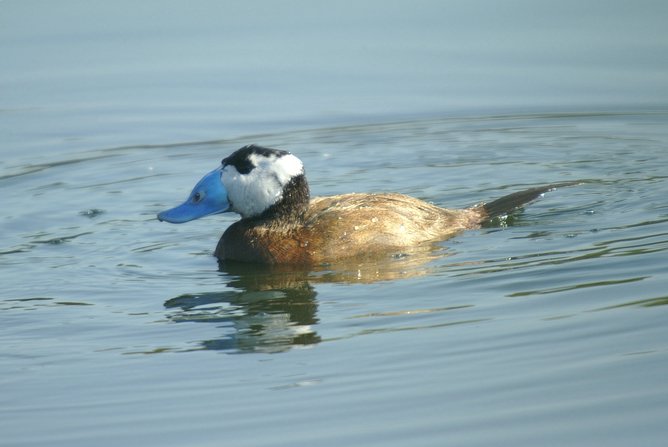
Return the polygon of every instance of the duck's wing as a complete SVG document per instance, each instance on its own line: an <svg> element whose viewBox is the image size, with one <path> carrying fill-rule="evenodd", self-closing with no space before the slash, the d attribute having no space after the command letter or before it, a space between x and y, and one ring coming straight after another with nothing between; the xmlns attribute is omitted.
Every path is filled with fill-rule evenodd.
<svg viewBox="0 0 668 447"><path fill-rule="evenodd" d="M337 252L341 254L362 251L376 252L413 246L422 242L446 239L467 228L477 228L480 216L472 210L447 210L406 195L391 193L380 194L347 194L328 197L314 198L311 202L306 218L306 226L317 240L332 241L325 251L329 253Z"/></svg>

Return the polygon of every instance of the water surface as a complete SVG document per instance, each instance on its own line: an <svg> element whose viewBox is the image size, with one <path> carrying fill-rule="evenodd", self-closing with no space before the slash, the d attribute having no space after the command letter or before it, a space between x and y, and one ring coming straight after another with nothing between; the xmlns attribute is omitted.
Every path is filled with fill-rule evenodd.
<svg viewBox="0 0 668 447"><path fill-rule="evenodd" d="M143 441L164 445L196 444L283 445L307 442L329 445L431 445L449 440L456 445L485 445L501 437L514 445L563 444L659 445L664 436L668 387L665 381L668 223L665 200L668 132L666 113L577 114L451 118L280 133L242 139L290 148L304 160L314 193L399 190L445 206L460 207L542 183L587 178L587 183L550 192L515 217L511 225L471 231L436 246L425 256L390 257L375 263L318 268L312 271L217 265L211 253L222 230L236 218L230 215L212 217L179 227L157 222L154 213L182 199L194 182L243 141L230 140L168 146L112 148L81 153L64 162L27 165L8 172L2 180L5 209L1 262L3 275L2 336L3 437L12 445L114 443Z"/></svg>
<svg viewBox="0 0 668 447"><path fill-rule="evenodd" d="M0 1L0 235L0 437L2 446L229 445L248 446L315 445L410 446L664 445L667 433L668 297L668 150L666 2L606 2L606 8L583 2L447 2L267 2L41 1ZM232 151L251 142L290 150L304 160L313 195L369 191L399 191L449 208L465 207L539 184L579 180L582 184L550 192L505 222L468 232L419 252L399 253L369 263L320 266L311 270L218 264L211 254L221 233L237 217L225 214L178 226L157 222L156 212L181 202L195 182Z"/></svg>

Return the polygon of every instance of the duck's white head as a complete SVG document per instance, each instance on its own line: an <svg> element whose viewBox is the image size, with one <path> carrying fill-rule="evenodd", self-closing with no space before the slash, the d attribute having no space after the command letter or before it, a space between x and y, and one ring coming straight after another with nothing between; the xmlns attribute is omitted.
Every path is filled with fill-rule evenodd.
<svg viewBox="0 0 668 447"><path fill-rule="evenodd" d="M244 218L253 218L272 213L281 214L288 214L301 211L308 204L309 193L302 162L297 157L286 151L253 145L249 145L241 148L222 160L222 165L204 176L197 184L186 201L181 205L158 214L158 220L174 223L184 223L207 215L227 212L236 212Z"/></svg>

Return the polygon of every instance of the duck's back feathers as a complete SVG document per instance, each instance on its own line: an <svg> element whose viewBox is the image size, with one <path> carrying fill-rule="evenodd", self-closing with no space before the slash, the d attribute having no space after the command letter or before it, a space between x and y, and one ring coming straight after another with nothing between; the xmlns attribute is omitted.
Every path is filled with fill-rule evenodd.
<svg viewBox="0 0 668 447"><path fill-rule="evenodd" d="M391 250L398 250L430 240L447 238L466 228L474 228L477 224L477 217L467 210L452 210L444 209L406 195L391 193L380 194L349 194L313 199L306 220L306 226L324 234L322 239L335 241L328 247L327 256L349 253L354 256L366 253L374 253Z"/></svg>

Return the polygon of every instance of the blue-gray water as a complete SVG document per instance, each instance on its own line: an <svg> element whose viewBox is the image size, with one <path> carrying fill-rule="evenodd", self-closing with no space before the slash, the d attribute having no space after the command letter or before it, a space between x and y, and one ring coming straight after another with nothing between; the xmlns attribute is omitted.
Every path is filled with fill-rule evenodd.
<svg viewBox="0 0 668 447"><path fill-rule="evenodd" d="M602 10L593 2L444 2L339 2L328 7L311 2L56 2L0 1L0 210L0 444L9 446L150 445L326 446L663 445L668 434L668 328L668 88L665 2L607 2ZM158 223L154 213L182 201L198 178L234 149L251 142L289 149L303 159L314 195L367 191L399 191L448 207L463 207L535 185L585 179L581 185L551 191L505 225L471 231L437 245L431 253L306 271L297 269L219 268L211 253L221 232L235 216L215 216L181 226Z"/></svg>

